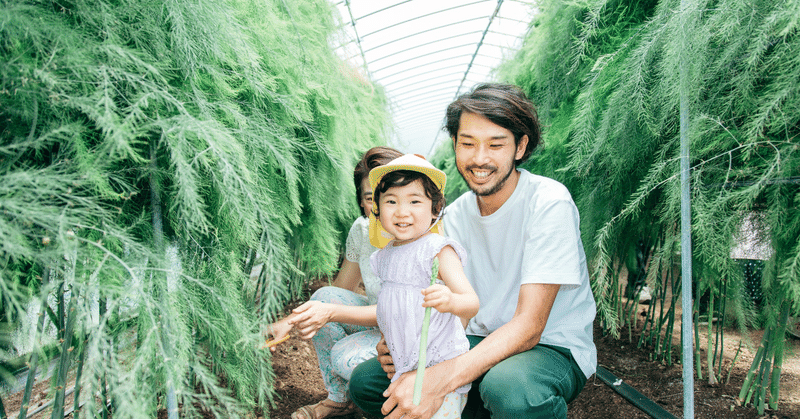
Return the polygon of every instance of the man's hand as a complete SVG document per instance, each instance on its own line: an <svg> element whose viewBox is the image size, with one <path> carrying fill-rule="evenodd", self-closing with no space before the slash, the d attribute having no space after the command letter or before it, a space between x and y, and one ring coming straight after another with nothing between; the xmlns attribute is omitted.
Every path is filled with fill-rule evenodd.
<svg viewBox="0 0 800 419"><path fill-rule="evenodd" d="M384 338L383 334L381 334L381 338L376 346L377 354L378 354L377 358L383 370L387 373L387 377L391 380L395 373L395 367L387 344Z"/></svg>
<svg viewBox="0 0 800 419"><path fill-rule="evenodd" d="M396 381L391 384L382 395L388 398L382 407L381 412L385 415L385 419L415 418L422 419L431 418L441 406L447 393L446 388L447 368L446 361L426 369L423 381L422 398L419 406L413 405L413 395L416 376L416 370L404 374Z"/></svg>

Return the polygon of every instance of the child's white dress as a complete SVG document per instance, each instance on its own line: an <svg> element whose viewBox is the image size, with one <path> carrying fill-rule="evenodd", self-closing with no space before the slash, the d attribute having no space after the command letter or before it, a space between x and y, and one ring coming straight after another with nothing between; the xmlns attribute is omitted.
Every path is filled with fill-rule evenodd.
<svg viewBox="0 0 800 419"><path fill-rule="evenodd" d="M394 247L394 241L371 255L371 265L374 273L382 280L377 302L377 319L378 325L385 338L395 366L396 372L391 380L395 382L403 373L417 369L421 330L425 309L422 305L424 299L421 291L430 285L433 258L446 246L451 246L464 264L466 253L462 246L453 240L431 232L410 243ZM458 316L431 309L426 360L426 368L469 351L469 345L463 326ZM457 389L457 393L466 395L470 388L470 383Z"/></svg>

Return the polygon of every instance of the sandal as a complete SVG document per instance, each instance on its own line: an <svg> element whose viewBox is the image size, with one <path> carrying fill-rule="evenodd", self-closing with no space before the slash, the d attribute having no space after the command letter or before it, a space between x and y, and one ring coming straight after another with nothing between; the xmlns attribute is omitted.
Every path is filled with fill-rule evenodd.
<svg viewBox="0 0 800 419"><path fill-rule="evenodd" d="M291 415L291 419L323 419L331 417L337 417L347 415L355 412L355 404L351 401L344 403L338 403L326 398L318 403L317 404L304 406L299 409ZM330 411L327 415L318 415L317 410L320 406Z"/></svg>

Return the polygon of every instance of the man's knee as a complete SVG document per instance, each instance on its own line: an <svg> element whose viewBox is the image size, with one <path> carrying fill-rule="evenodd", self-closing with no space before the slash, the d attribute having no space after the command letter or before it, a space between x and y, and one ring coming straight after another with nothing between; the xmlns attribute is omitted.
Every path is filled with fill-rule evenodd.
<svg viewBox="0 0 800 419"><path fill-rule="evenodd" d="M566 418L567 403L563 395L553 383L539 380L530 373L521 373L525 369L521 369L511 363L506 365L500 363L487 372L480 385L480 396L485 407L492 412L492 418Z"/></svg>

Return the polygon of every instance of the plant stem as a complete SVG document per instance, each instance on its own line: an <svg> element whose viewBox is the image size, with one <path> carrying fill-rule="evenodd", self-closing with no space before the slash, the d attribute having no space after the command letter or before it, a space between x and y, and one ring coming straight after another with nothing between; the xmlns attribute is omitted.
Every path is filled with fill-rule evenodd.
<svg viewBox="0 0 800 419"><path fill-rule="evenodd" d="M32 390L33 384L36 378L36 372L38 365L38 356L39 352L38 348L34 348L28 361L28 366L29 370L25 388L22 399L18 418L21 419L26 419L28 406ZM47 295L44 295L42 299L40 312L36 330L35 339L38 339L44 327L45 315L44 307L47 307ZM44 289L46 284L48 283L52 272L50 268L46 268L43 276L42 285L42 289Z"/></svg>
<svg viewBox="0 0 800 419"><path fill-rule="evenodd" d="M719 352L718 361L717 376L722 377L722 368L724 345L724 336L725 314L727 306L727 290L729 281L725 280L723 283L722 292L720 300L721 305L720 310L719 319L717 323L717 335Z"/></svg>
<svg viewBox="0 0 800 419"><path fill-rule="evenodd" d="M80 396L82 372L85 363L87 339L85 333L80 333L81 337L79 340L77 368L75 380L73 406L73 417L75 418L79 417L80 405Z"/></svg>
<svg viewBox="0 0 800 419"><path fill-rule="evenodd" d="M748 392L750 392L754 377L755 377L756 370L760 364L764 356L765 349L764 342L763 338L762 341L751 364L751 366L748 372L744 381L738 397L739 401L744 406L749 398ZM765 336L769 331L769 327L765 332ZM747 401L745 398L747 395Z"/></svg>
<svg viewBox="0 0 800 419"><path fill-rule="evenodd" d="M622 317L622 304L621 297L622 295L621 284L619 280L619 276L621 271L621 264L620 264L615 275L613 278L613 284L611 287L612 293L613 309L612 311L616 314L616 318L621 319ZM607 330L607 324L604 328L604 332Z"/></svg>
<svg viewBox="0 0 800 419"><path fill-rule="evenodd" d="M765 334L764 338L767 339L765 351L758 377L759 377L759 384L756 390L756 398L754 402L757 408L759 415L763 415L765 408L766 391L771 365L773 350L772 340L774 339L773 336L776 332L776 328L772 328L770 334Z"/></svg>
<svg viewBox="0 0 800 419"><path fill-rule="evenodd" d="M742 341L741 339L733 359L727 375L725 385L729 384L731 374L734 366L738 359L740 352L741 354Z"/></svg>
<svg viewBox="0 0 800 419"><path fill-rule="evenodd" d="M780 378L784 351L783 344L786 333L789 311L789 303L784 300L782 310L780 316L779 322L774 335L774 363L771 376L770 389L770 396L769 405L770 409L777 410L778 406L780 387Z"/></svg>
<svg viewBox="0 0 800 419"><path fill-rule="evenodd" d="M632 332L634 331L631 329L635 328L636 317L636 313L638 308L638 299L641 293L637 291L629 302L630 305L628 311L627 322L629 335L628 340L631 344L633 340Z"/></svg>
<svg viewBox="0 0 800 419"><path fill-rule="evenodd" d="M419 405L421 401L421 396L424 372L426 365L427 343L428 332L431 312L431 307L426 307L421 330L420 341L419 357L413 395L413 401L415 405ZM432 265L432 272L430 285L434 285L438 275L439 265L438 258L434 258Z"/></svg>
<svg viewBox="0 0 800 419"><path fill-rule="evenodd" d="M666 365L671 367L672 363L671 353L672 347L672 338L675 322L674 323L677 301L681 291L681 283L678 276L672 274L671 269L670 270L670 275L673 292L672 297L671 306L668 312L668 325L664 335L664 339L667 347L666 354Z"/></svg>
<svg viewBox="0 0 800 419"><path fill-rule="evenodd" d="M714 292L711 288L709 294L710 294L707 315L707 357L708 379L708 384L713 386L717 384L717 379L714 370L714 357L716 349L712 343L713 335L713 326L714 304Z"/></svg>
<svg viewBox="0 0 800 419"><path fill-rule="evenodd" d="M695 301L693 309L694 319L693 326L695 337L695 345L693 345L694 356L697 379L702 380L703 378L702 374L701 361L699 354L700 341L699 336L699 304L700 298L698 297Z"/></svg>
<svg viewBox="0 0 800 419"><path fill-rule="evenodd" d="M77 292L73 288L68 308L68 312L64 332L62 338L62 344L59 362L57 380L55 384L56 391L52 409L51 419L63 419L64 415L64 407L67 376L70 364L71 354L74 348L71 347L73 341L72 336L75 324L75 319L77 310L76 305Z"/></svg>
<svg viewBox="0 0 800 419"><path fill-rule="evenodd" d="M56 326L58 331L57 336L62 339L65 327L65 317L64 288L64 282L62 279L59 283L58 288L56 292L57 304L57 310L58 322Z"/></svg>

